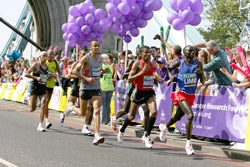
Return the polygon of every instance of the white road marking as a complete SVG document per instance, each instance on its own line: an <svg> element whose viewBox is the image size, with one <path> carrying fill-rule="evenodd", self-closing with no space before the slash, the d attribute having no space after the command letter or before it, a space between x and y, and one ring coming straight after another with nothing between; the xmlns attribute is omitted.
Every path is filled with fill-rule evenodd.
<svg viewBox="0 0 250 167"><path fill-rule="evenodd" d="M19 167L1 158L0 159L0 163L1 163L9 167Z"/></svg>

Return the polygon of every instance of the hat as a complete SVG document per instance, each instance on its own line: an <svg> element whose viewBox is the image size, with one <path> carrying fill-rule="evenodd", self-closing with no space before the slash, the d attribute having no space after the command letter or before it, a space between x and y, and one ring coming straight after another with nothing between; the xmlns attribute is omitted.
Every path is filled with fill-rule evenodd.
<svg viewBox="0 0 250 167"><path fill-rule="evenodd" d="M165 64L166 62L164 57L161 57L157 59L157 63L161 64Z"/></svg>
<svg viewBox="0 0 250 167"><path fill-rule="evenodd" d="M68 61L68 57L66 56L65 56L61 59L59 60L63 61Z"/></svg>
<svg viewBox="0 0 250 167"><path fill-rule="evenodd" d="M127 57L129 58L134 59L134 55L132 54L128 54Z"/></svg>
<svg viewBox="0 0 250 167"><path fill-rule="evenodd" d="M109 58L110 57L106 54L102 54L101 56L103 60L104 63L107 63Z"/></svg>

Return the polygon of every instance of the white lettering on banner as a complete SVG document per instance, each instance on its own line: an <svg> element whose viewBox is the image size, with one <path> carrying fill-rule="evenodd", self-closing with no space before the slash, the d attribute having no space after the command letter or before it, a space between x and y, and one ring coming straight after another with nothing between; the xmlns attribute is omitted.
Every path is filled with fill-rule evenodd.
<svg viewBox="0 0 250 167"><path fill-rule="evenodd" d="M242 114L247 114L248 112L248 108L244 106L234 106L228 105L228 111Z"/></svg>
<svg viewBox="0 0 250 167"><path fill-rule="evenodd" d="M205 109L206 109L206 104L198 104L194 102L194 106L193 104L192 108Z"/></svg>
<svg viewBox="0 0 250 167"><path fill-rule="evenodd" d="M195 118L196 116L201 117L211 119L211 117L212 113L210 112L199 112L193 111Z"/></svg>
<svg viewBox="0 0 250 167"><path fill-rule="evenodd" d="M226 106L228 105L215 105L208 103L207 104L207 109L218 110L222 110L226 111L228 107Z"/></svg>

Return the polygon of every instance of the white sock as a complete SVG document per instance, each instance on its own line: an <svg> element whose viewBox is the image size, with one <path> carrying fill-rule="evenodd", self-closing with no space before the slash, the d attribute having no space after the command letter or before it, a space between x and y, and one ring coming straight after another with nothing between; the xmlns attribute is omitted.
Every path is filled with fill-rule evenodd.
<svg viewBox="0 0 250 167"><path fill-rule="evenodd" d="M147 131L144 131L144 135L146 135Z"/></svg>
<svg viewBox="0 0 250 167"><path fill-rule="evenodd" d="M189 141L188 139L186 142L187 145L190 145L191 143L190 139Z"/></svg>
<svg viewBox="0 0 250 167"><path fill-rule="evenodd" d="M45 121L48 122L49 121L48 118L45 118Z"/></svg>
<svg viewBox="0 0 250 167"><path fill-rule="evenodd" d="M87 125L83 125L83 129L86 129Z"/></svg>
<svg viewBox="0 0 250 167"><path fill-rule="evenodd" d="M42 126L42 122L41 124L40 122L38 126Z"/></svg>
<svg viewBox="0 0 250 167"><path fill-rule="evenodd" d="M75 106L71 105L70 105L69 109L72 110L73 110L73 107Z"/></svg>
<svg viewBox="0 0 250 167"><path fill-rule="evenodd" d="M70 102L69 101L68 106L73 106L73 104L74 103Z"/></svg>
<svg viewBox="0 0 250 167"><path fill-rule="evenodd" d="M95 133L95 137L99 136L100 135Z"/></svg>

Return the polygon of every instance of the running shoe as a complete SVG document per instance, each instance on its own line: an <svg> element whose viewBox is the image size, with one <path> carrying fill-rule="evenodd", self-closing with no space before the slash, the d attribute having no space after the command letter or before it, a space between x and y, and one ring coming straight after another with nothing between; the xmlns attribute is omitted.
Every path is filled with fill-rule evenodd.
<svg viewBox="0 0 250 167"><path fill-rule="evenodd" d="M103 137L98 134L99 135L95 135L93 142L94 145L98 145L99 144L104 143L104 139L105 141L104 137Z"/></svg>
<svg viewBox="0 0 250 167"><path fill-rule="evenodd" d="M161 124L159 125L160 133L159 137L161 141L165 141L166 139L166 135L167 129L165 124Z"/></svg>
<svg viewBox="0 0 250 167"><path fill-rule="evenodd" d="M145 142L145 146L148 148L152 148L152 140L151 142L150 136L145 137L145 141L144 139Z"/></svg>
<svg viewBox="0 0 250 167"><path fill-rule="evenodd" d="M141 140L142 138L142 143L146 143L145 142L146 137L144 133L142 137ZM154 140L151 140L151 143L154 144Z"/></svg>
<svg viewBox="0 0 250 167"><path fill-rule="evenodd" d="M65 117L64 113L60 113L59 123L60 123L62 127L65 119Z"/></svg>
<svg viewBox="0 0 250 167"><path fill-rule="evenodd" d="M43 125L38 125L37 130L37 131L44 132L45 132L45 129L41 126Z"/></svg>
<svg viewBox="0 0 250 167"><path fill-rule="evenodd" d="M117 131L117 125L116 118L117 117L113 116L111 118L111 129L114 129L112 130Z"/></svg>
<svg viewBox="0 0 250 167"><path fill-rule="evenodd" d="M191 155L194 154L194 150L193 149L192 144L186 144L185 150L187 154L187 155Z"/></svg>
<svg viewBox="0 0 250 167"><path fill-rule="evenodd" d="M73 111L71 110L70 109L71 105L69 105L65 108L64 112L65 116L67 116Z"/></svg>
<svg viewBox="0 0 250 167"><path fill-rule="evenodd" d="M89 127L88 126L84 126L82 129L82 133L85 135L92 136L93 134L93 132L89 130Z"/></svg>
<svg viewBox="0 0 250 167"><path fill-rule="evenodd" d="M122 126L120 126L118 130L117 139L119 143L122 143L123 142L124 132L123 134L120 130Z"/></svg>
<svg viewBox="0 0 250 167"><path fill-rule="evenodd" d="M49 121L46 121L45 124L46 124L46 128L49 129L52 125L53 124Z"/></svg>

